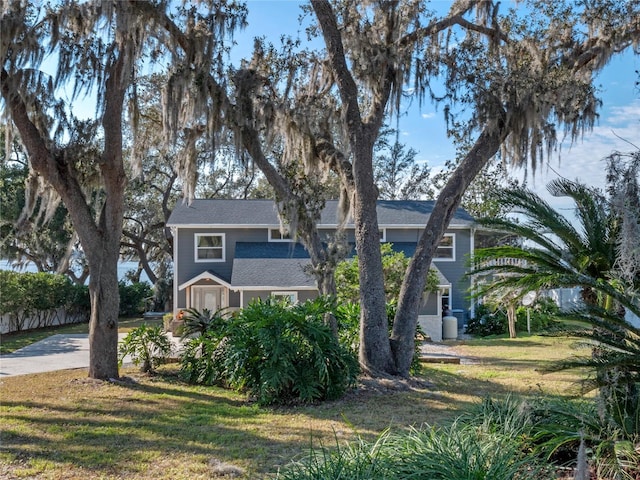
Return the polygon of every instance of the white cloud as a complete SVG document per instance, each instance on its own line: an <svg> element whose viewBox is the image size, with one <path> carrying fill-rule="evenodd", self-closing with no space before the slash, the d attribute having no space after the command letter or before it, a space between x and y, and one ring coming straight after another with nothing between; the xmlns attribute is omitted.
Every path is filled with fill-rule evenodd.
<svg viewBox="0 0 640 480"><path fill-rule="evenodd" d="M635 124L636 128L640 122L640 100L633 100L629 105L615 106L611 107L609 114L606 118L606 123L617 125L622 123L627 124Z"/></svg>
<svg viewBox="0 0 640 480"><path fill-rule="evenodd" d="M424 119L429 119L435 117L435 112L429 112L427 113L422 113L421 116Z"/></svg>
<svg viewBox="0 0 640 480"><path fill-rule="evenodd" d="M606 186L606 158L616 151L627 152L634 151L640 144L640 101L635 100L628 105L611 107L600 119L600 124L573 145L564 142L560 151L551 157L547 163L532 176L530 171L527 180L527 186L538 194L555 208L572 219L573 202L565 198L557 198L550 195L546 189L546 185L551 181L560 177L579 181L587 185L602 189ZM512 171L513 176L520 179L524 178L524 171Z"/></svg>

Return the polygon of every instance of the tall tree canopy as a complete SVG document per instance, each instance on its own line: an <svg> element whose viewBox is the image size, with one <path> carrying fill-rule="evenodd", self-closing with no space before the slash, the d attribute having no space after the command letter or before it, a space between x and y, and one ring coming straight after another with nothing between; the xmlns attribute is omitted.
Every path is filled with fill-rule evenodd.
<svg viewBox="0 0 640 480"><path fill-rule="evenodd" d="M325 51L302 51L289 41L279 53L257 41L253 58L231 73L231 84L227 84L223 59L228 48L223 38L243 21L245 11L232 2L202 2L185 8L168 2L97 2L61 2L40 10L19 1L4 2L0 27L2 67L0 78L4 111L13 122L28 153L31 166L56 191L67 208L84 249L91 272L92 317L91 326L92 363L90 376L116 376L116 265L122 224L125 177L122 125L126 105L131 105L127 118L133 123L132 158L141 159L145 149L138 142L137 73L153 63L168 74L163 97L163 135L169 144L182 144L176 167L187 197L194 196L198 147L203 140L212 148L233 133L239 155L249 154L274 189L284 217L296 229L310 253L321 291L333 290L331 270L341 249L324 247L314 226L324 199L320 184L330 170L340 182L343 213L351 211L356 229L362 304L360 362L369 373L407 375L411 361L418 306L433 254L468 185L492 156L501 151L506 161L537 166L546 150L554 147L558 128L574 139L593 125L598 104L591 78L615 54L639 42L639 3L599 0L585 4L530 0L523 9L503 11L500 2L461 0L453 3L448 15L435 15L422 0L394 2L372 0L363 2L310 0ZM407 84L419 100L441 101L452 132L472 145L443 188L405 277L392 336L388 335L375 203L378 197L373 168L373 149L388 112L398 112ZM97 94L97 121L92 127L102 142L100 154L90 170L79 156L70 118L60 96L65 88L73 95ZM85 186L89 181L101 190L99 209L90 209ZM51 77L38 69L47 55L58 67ZM438 79L445 79L444 94L431 90Z"/></svg>
<svg viewBox="0 0 640 480"><path fill-rule="evenodd" d="M387 2L378 1L358 2L310 0L326 50L298 58L299 64L288 64L291 72L308 72L285 84L291 93L286 105L271 103L264 111L277 120L262 124L273 135L284 135L289 148L284 150L303 160L307 170L332 168L342 181L355 223L361 286L361 335L360 362L371 373L408 375L419 302L433 254L467 187L484 166L499 151L507 162L536 168L547 152L555 147L559 131L564 131L573 141L594 124L599 103L592 82L592 74L602 68L612 56L639 42L639 3L604 0L577 5L572 2L529 1L521 9L504 9L498 2L455 1L448 14L441 16L429 11L423 1ZM375 204L378 197L373 168L373 149L387 112L397 112L408 84L419 101L429 99L442 103L452 133L472 144L443 188L405 277L391 339L387 335L383 281ZM444 79L444 95L432 89L439 79ZM259 64L271 59L262 54Z"/></svg>
<svg viewBox="0 0 640 480"><path fill-rule="evenodd" d="M124 142L122 126L127 105L131 106L128 117L134 127L133 146L135 150L138 115L135 84L137 72L158 59L168 68L168 87L193 84L201 75L218 75L225 48L222 40L243 21L245 11L223 2L202 2L195 8L174 6L164 2L63 2L36 6L20 1L2 3L0 23L0 83L3 111L15 127L27 152L31 169L45 181L37 183L53 189L68 211L86 256L90 274L89 286L91 302L89 375L94 378L118 377L117 352L118 288L117 267L122 232L125 188L127 181L123 156ZM184 102L189 98L172 96L176 89L168 88L164 103L167 132L172 140L184 134L188 145L192 129L204 120L208 138L213 138L219 129L219 107L208 98L194 106ZM69 95L74 99L95 95L97 99L96 121L88 125L93 136L101 140L99 155L89 158L83 156L73 116L64 100ZM180 157L179 171L188 179L192 169L188 149L185 157ZM93 209L86 190L90 187L100 191L97 208ZM54 64L55 74L45 73L45 60Z"/></svg>

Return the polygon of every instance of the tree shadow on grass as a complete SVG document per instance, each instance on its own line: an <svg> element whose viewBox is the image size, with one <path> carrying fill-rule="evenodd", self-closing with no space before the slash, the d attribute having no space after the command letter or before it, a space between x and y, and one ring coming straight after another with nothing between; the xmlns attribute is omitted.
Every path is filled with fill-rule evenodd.
<svg viewBox="0 0 640 480"><path fill-rule="evenodd" d="M290 425L283 421L286 432L269 423L267 416L269 412L226 392L213 388L208 389L148 382L90 383L79 380L67 388L67 401L59 397L28 401L5 399L2 404L2 450L4 458L12 458L17 465L55 464L63 471L70 465L75 469L100 472L122 478L136 471L143 472L150 468L149 464L158 461L169 462L170 468L188 470L191 466L170 464L172 456L190 459L190 463L200 463L199 469L206 469L208 460L215 458L250 469L252 478L277 469L276 464L286 463L295 452L306 451L311 433L305 425ZM71 474L59 478L72 478Z"/></svg>

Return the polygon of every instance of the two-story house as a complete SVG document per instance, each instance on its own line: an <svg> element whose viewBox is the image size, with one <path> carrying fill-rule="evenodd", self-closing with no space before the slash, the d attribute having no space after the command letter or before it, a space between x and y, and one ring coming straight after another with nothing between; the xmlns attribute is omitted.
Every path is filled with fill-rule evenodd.
<svg viewBox="0 0 640 480"><path fill-rule="evenodd" d="M254 299L275 296L287 297L294 301L304 301L319 295L314 279L304 271L310 260L304 247L282 233L275 203L270 200L195 199L191 204L181 203L176 206L167 223L174 235L174 314L185 308L206 308L213 310L225 307L242 308ZM423 326L441 322L443 309L450 308L458 318L460 327L465 320L470 307L468 297L469 280L464 278L467 257L473 250L474 235L473 218L463 210L459 208L440 244L432 265L438 272L440 282L438 294L426 295L420 313L420 321ZM378 201L377 208L381 242L391 242L394 250L403 252L411 257L435 203L431 201ZM337 228L337 201L328 201L317 227L321 235L329 236ZM346 230L347 242L354 243L354 223L347 223ZM437 333L427 332L437 339Z"/></svg>

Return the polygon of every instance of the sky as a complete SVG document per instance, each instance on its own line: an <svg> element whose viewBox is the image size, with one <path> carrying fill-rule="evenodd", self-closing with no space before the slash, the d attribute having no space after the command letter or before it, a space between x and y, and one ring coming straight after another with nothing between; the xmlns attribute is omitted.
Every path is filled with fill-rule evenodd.
<svg viewBox="0 0 640 480"><path fill-rule="evenodd" d="M596 78L595 84L598 88L603 102L598 120L593 130L572 146L565 141L558 152L550 156L546 165L539 167L535 174L521 170L510 170L511 175L521 180L526 178L528 187L534 190L560 210L570 209L572 203L568 200L560 201L550 196L545 187L548 182L560 176L596 187L604 188L605 172L605 157L615 151L630 152L640 147L640 89L634 84L638 79L636 71L640 70L640 59L629 50L624 55L615 57ZM435 171L441 169L446 160L455 158L455 151L452 141L446 137L445 121L442 112L426 101L420 109L417 105L411 107L400 123L400 141L418 152L416 159L420 162L425 162ZM274 42L283 34L293 34L302 30L297 20L300 13L299 2L295 0L249 0L247 4L249 13L247 30L236 36L238 43L236 51L243 56L249 56L254 36L264 36ZM451 2L436 0L433 4L438 10L446 11Z"/></svg>

